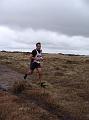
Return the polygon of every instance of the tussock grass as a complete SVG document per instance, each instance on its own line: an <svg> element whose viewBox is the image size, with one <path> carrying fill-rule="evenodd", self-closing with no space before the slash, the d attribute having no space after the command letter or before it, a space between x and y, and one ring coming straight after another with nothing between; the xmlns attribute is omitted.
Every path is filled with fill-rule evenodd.
<svg viewBox="0 0 89 120"><path fill-rule="evenodd" d="M25 82L27 81L18 81L14 84L12 89L13 93L19 94L17 93L23 94L24 98L25 96L28 101L31 99L34 101L34 104L39 105L41 108L46 110L48 112L50 109L51 113L49 114L53 114L51 110L54 110L54 114L55 112L57 113L56 115L57 117L59 113L60 116L66 116L68 115L73 117L77 119L75 120L89 120L89 86L88 88L89 84L89 58L86 56L76 56L57 54L44 54L45 59L44 60L42 64L43 68L43 81L47 81L47 83L48 87L45 89L45 93L44 94L44 89L42 89L37 85L33 82L29 88L28 85L30 84ZM12 69L17 71L21 73L25 73L28 67L29 59L29 54L17 53L9 53L4 52L0 53L0 63L3 64L7 65L7 66L12 68ZM43 113L40 115L42 120L47 118L46 116L45 118ZM19 117L19 111L18 114L16 113ZM55 117L53 120L54 120L57 118ZM68 120L73 120L69 118ZM41 102L41 106L40 106L40 102ZM32 119L34 120L36 118ZM8 114L10 113L5 113Z"/></svg>
<svg viewBox="0 0 89 120"><path fill-rule="evenodd" d="M17 82L16 80L12 87L11 91L16 94L20 94L22 92L27 89L31 89L32 87L33 86L26 81L24 80L18 80Z"/></svg>

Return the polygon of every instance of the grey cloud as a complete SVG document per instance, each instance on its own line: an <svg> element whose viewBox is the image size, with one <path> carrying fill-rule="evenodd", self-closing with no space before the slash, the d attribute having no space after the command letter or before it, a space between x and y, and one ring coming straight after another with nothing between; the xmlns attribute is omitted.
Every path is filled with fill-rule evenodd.
<svg viewBox="0 0 89 120"><path fill-rule="evenodd" d="M18 26L22 28L23 29L31 27L31 28L36 29L43 29L58 32L72 36L75 35L89 36L89 23L88 25L89 17L89 9L87 6L87 4L88 0L84 1L84 0L47 0L10 0L1 0L0 3L0 23L1 25Z"/></svg>
<svg viewBox="0 0 89 120"><path fill-rule="evenodd" d="M72 36L70 36L55 32L44 30L38 30L30 29L32 28L22 30L18 30L3 26L0 26L0 50L4 49L5 50L9 49L10 50L15 50L26 51L30 51L35 48L35 44L38 42L41 42L42 44L43 52L55 52L72 53L85 54L89 54L88 52L89 50L89 37L75 36L70 37Z"/></svg>

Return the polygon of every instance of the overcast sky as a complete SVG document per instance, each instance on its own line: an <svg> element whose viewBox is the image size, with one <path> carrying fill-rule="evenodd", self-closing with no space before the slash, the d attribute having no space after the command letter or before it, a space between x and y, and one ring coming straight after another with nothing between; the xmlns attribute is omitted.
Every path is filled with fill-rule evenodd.
<svg viewBox="0 0 89 120"><path fill-rule="evenodd" d="M34 44L39 41L42 42L43 51L46 52L63 52L67 53L84 54L89 54L89 0L0 0L0 50L20 50L24 51L29 50L27 51L34 49L35 45Z"/></svg>

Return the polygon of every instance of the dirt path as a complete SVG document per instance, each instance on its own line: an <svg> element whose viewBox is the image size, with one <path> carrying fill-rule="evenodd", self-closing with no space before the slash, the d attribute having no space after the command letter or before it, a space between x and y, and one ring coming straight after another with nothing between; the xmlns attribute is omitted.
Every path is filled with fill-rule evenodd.
<svg viewBox="0 0 89 120"><path fill-rule="evenodd" d="M15 71L10 68L8 68L8 67L4 65L0 65L0 91L4 91L2 90L7 91L8 91L9 88L13 85L15 81L19 80L23 80L23 74L19 73ZM23 95L23 98L19 96L18 95L19 99L21 99L22 102L23 100L23 104L25 104L25 100L27 104L31 103L35 105L33 106L36 106L39 110L39 106L43 111L46 111L49 115L49 117L54 115L51 115L49 111L38 105L39 104L34 102L35 100L34 98L33 101L29 99L28 101ZM58 120L56 115L54 114L55 117L53 118L56 120Z"/></svg>
<svg viewBox="0 0 89 120"><path fill-rule="evenodd" d="M7 87L11 87L13 83L17 80L23 80L23 75L15 71L14 71L6 66L4 65L0 65L0 88L7 89L9 88Z"/></svg>
<svg viewBox="0 0 89 120"><path fill-rule="evenodd" d="M4 65L0 65L0 90L8 90L8 88L12 86L15 81L19 80L23 80L23 74L17 72L11 69ZM20 100L20 98L27 102L28 104L30 102L36 106L37 106L46 111L49 115L49 116L53 116L54 114L54 119L57 120L75 120L75 118L73 118L68 114L64 113L64 116L62 112L62 116L61 117L61 111L56 111L58 110L57 109L52 107L51 105L51 107L46 105L48 104L44 102L41 101L43 100L39 101L38 99L34 98L29 98L31 97L27 98L26 96L20 97L22 96L18 96L19 98ZM60 114L58 113L59 112L60 112Z"/></svg>

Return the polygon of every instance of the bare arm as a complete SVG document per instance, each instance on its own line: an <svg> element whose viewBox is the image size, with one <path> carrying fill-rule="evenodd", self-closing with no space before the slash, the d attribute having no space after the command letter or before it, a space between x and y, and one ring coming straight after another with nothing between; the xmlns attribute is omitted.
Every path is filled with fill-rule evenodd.
<svg viewBox="0 0 89 120"><path fill-rule="evenodd" d="M35 60L35 57L32 56L32 54L30 54L30 61L31 59Z"/></svg>
<svg viewBox="0 0 89 120"><path fill-rule="evenodd" d="M40 58L35 57L34 58L32 54L30 54L30 60L34 59L32 60L38 60Z"/></svg>

